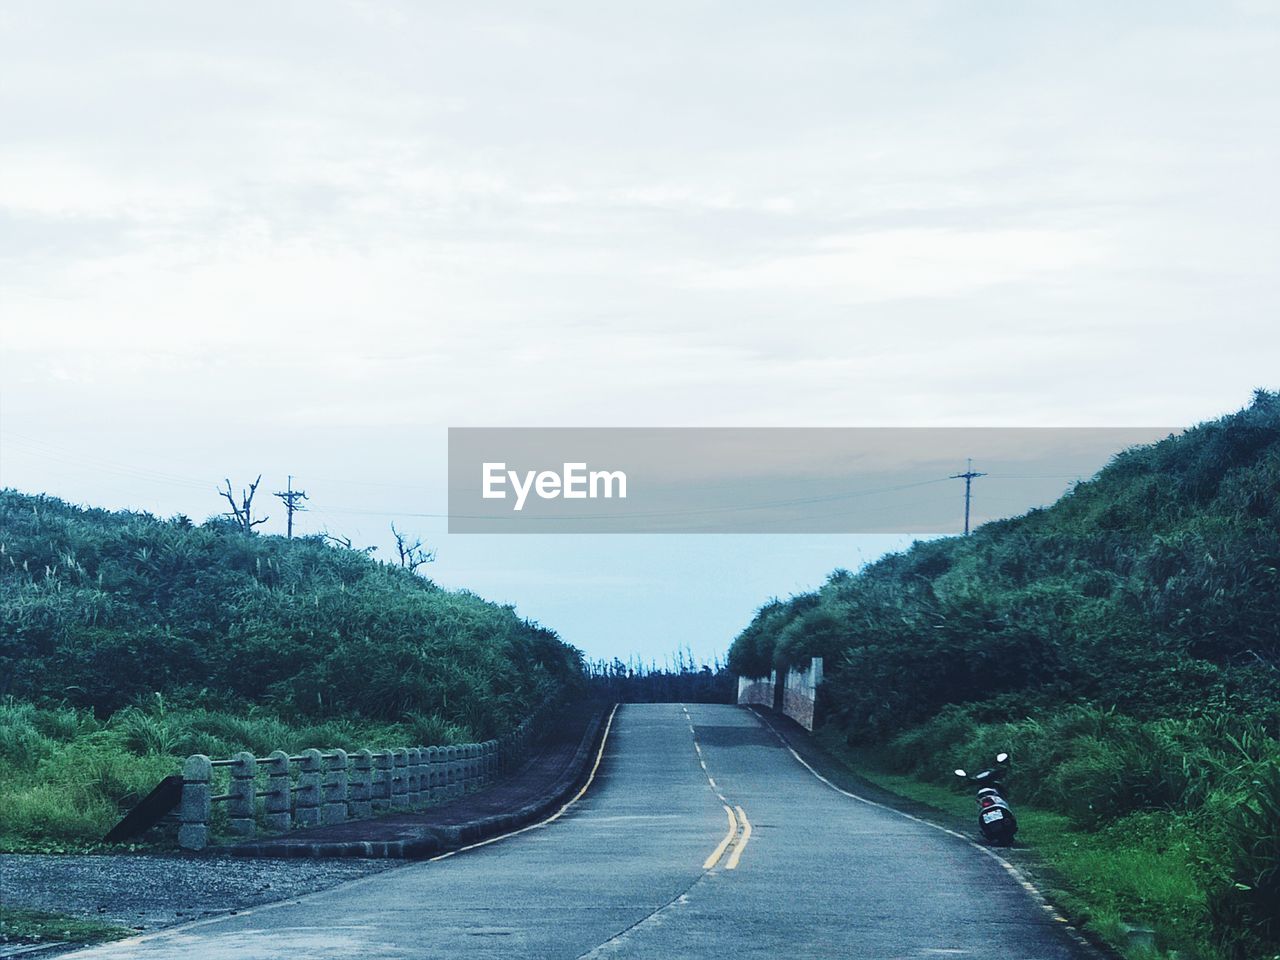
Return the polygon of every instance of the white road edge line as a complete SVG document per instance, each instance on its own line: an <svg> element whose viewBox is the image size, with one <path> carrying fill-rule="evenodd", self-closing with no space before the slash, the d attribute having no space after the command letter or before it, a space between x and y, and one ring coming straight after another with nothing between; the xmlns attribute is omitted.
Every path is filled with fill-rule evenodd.
<svg viewBox="0 0 1280 960"><path fill-rule="evenodd" d="M395 869L409 869L429 863L433 860L406 860L385 870L297 896L274 902L222 913L218 915L171 926L137 936L93 946L61 955L69 960L84 958L88 960L96 956L115 957L129 957L128 953L120 953L118 949L145 943L177 933L219 922L234 917L238 919L289 906L329 894L340 888L348 888L373 882ZM611 726L619 704L615 704L609 716L592 771L585 786L551 818L494 839L502 839L551 822L561 816L565 810L583 795L594 777L601 761Z"/></svg>
<svg viewBox="0 0 1280 960"><path fill-rule="evenodd" d="M855 801L887 811L909 820L919 823L957 838L995 860L1008 872L1042 909L1049 913L1054 920L1065 925L1064 929L1076 942L1092 951L1096 951L1095 947L1072 927L1068 920L1060 914L1035 885L1030 882L1017 867L987 847L958 832L941 825L907 813L890 806L861 796L839 787L816 770L797 753L775 727L756 712L744 707L777 738L795 760L820 781L833 790Z"/></svg>
<svg viewBox="0 0 1280 960"><path fill-rule="evenodd" d="M426 859L428 863L440 861L464 852L491 844L547 825L558 819L587 792L594 780L602 759L614 717L620 704L615 704L609 715L593 765L586 781L577 793L560 807L555 813L543 820L503 834Z"/></svg>

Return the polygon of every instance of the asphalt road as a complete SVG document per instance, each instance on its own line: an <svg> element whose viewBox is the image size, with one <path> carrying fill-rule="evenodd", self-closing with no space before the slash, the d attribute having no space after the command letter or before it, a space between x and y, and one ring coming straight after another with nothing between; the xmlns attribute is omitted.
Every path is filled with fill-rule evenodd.
<svg viewBox="0 0 1280 960"><path fill-rule="evenodd" d="M1003 960L1077 957L1080 950L999 861L957 836L839 793L806 769L751 712L729 705L624 705L615 716L597 776L588 791L557 821L436 861L413 864L293 900L72 954L77 957L218 958L559 958L877 958L998 956Z"/></svg>

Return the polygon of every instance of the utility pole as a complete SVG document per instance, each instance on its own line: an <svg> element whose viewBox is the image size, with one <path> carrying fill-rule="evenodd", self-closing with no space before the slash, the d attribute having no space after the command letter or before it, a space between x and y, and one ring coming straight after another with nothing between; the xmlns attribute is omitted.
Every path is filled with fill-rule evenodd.
<svg viewBox="0 0 1280 960"><path fill-rule="evenodd" d="M953 479L965 479L965 485L964 535L968 536L970 532L971 483L974 478L988 475L982 472L975 472L972 468L972 459L968 458L966 472L949 476Z"/></svg>
<svg viewBox="0 0 1280 960"><path fill-rule="evenodd" d="M287 513L287 537L292 539L294 513L307 510L300 502L309 499L304 491L294 491L292 487L292 476L288 475L287 491L278 491L272 494L284 502Z"/></svg>

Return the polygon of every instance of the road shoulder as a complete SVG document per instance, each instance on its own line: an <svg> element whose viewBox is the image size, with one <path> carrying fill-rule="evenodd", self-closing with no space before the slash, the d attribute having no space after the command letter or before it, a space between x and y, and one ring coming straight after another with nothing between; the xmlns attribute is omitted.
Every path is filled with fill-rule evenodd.
<svg viewBox="0 0 1280 960"><path fill-rule="evenodd" d="M1033 897L1049 907L1064 920L1063 929L1082 951L1082 955L1093 960L1121 960L1121 956L1109 945L1082 927L1081 918L1072 907L1073 899L1056 873L1033 848L1020 845L995 849L984 844L976 837L973 821L884 788L861 775L843 760L827 751L811 734L789 717L763 707L747 707L805 764L836 788L864 800L890 809L960 837L1005 864Z"/></svg>

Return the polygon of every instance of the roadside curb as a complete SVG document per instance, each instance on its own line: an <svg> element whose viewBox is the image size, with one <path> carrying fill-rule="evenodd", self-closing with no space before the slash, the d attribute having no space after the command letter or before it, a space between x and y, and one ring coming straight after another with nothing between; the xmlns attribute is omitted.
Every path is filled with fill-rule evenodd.
<svg viewBox="0 0 1280 960"><path fill-rule="evenodd" d="M426 859L472 843L509 832L539 820L564 804L577 790L586 778L589 762L602 733L604 712L595 710L587 723L576 750L561 776L547 793L510 811L476 818L459 824L443 825L423 824L418 835L397 840L379 841L333 841L299 842L299 838L269 840L210 849L208 853L220 853L243 857L282 858L384 858L414 860Z"/></svg>

